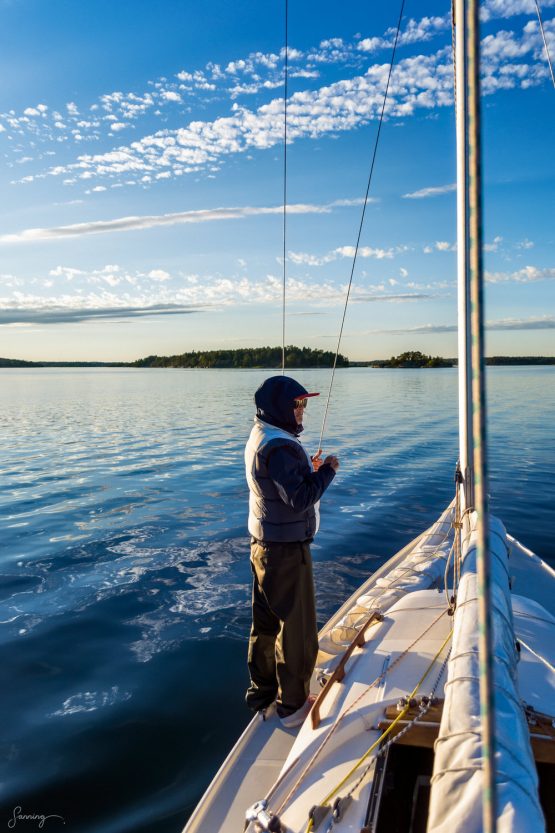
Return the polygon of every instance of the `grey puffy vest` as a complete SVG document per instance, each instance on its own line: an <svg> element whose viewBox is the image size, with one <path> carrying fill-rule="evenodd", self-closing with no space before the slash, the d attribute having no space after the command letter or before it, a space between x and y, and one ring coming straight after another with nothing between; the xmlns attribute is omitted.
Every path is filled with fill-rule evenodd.
<svg viewBox="0 0 555 833"><path fill-rule="evenodd" d="M250 492L248 528L250 534L259 541L281 543L311 540L319 528L319 502L301 512L297 512L282 500L275 485L268 474L265 450L270 442L281 439L292 445L300 446L306 457L306 470L308 475L312 470L312 464L309 456L298 438L282 429L271 425L256 417L245 451L246 476Z"/></svg>

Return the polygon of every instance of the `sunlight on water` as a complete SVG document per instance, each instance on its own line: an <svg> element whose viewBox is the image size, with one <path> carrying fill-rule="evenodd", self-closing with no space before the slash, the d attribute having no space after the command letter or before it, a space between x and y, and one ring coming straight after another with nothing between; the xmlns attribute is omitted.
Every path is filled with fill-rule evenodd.
<svg viewBox="0 0 555 833"><path fill-rule="evenodd" d="M240 702L244 680L244 643L249 627L250 576L243 452L253 417L252 393L268 373L261 371L220 371L28 369L0 371L4 400L0 420L3 436L0 503L3 545L0 600L1 638L11 683L4 696L6 729L0 749L8 766L3 780L7 799L56 794L68 770L76 771L75 801L91 806L97 775L107 767L116 791L128 790L127 808L118 827L108 821L119 798L107 795L90 830L130 830L145 794L150 796L148 813L180 814L187 794L197 795L217 762L207 740L205 769L193 775L182 749L192 742L204 749L205 714L222 681L208 682L223 663L234 718L218 742L229 743L247 717ZM313 546L320 621L324 621L375 568L435 519L452 497L458 438L455 370L373 370L360 368L337 373L323 451L339 455L342 469L322 501L322 529ZM491 368L488 374L490 457L492 505L512 533L547 560L553 556L550 523L554 476L555 369L551 367ZM323 392L307 409L303 439L310 452L315 452L330 377L328 371L300 371L293 374L309 389ZM157 749L167 763L155 775L139 770L145 748ZM126 758L115 752L128 725ZM159 823L158 831L180 829L175 825ZM180 789L173 787L177 772L184 777Z"/></svg>

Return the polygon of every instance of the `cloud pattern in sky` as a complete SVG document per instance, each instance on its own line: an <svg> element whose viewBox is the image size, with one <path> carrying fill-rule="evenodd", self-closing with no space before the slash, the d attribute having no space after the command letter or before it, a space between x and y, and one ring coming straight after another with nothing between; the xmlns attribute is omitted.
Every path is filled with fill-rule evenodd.
<svg viewBox="0 0 555 833"><path fill-rule="evenodd" d="M73 162L50 165L19 177L14 182L29 183L48 176L62 177L65 184L99 182L91 190L134 185L150 186L155 182L202 171L214 173L229 155L270 149L283 140L283 98L276 97L254 109L234 99L282 87L282 55L255 53L223 67L211 63L202 71L176 73L175 81L153 81L152 90L141 94L119 91L101 96L84 118L76 102L69 102L63 113L42 103L24 108L23 114L0 113L0 125L4 135L18 141L18 153L22 153L25 141L54 146L62 142L88 143L137 131L144 116L154 117L161 122L181 120L189 108L185 98L190 95L233 101L230 114L207 120L193 119L185 127L165 127L99 153L79 153ZM291 94L288 105L289 140L314 139L358 128L379 116L388 70L387 54L361 74ZM501 30L482 39L482 82L485 95L518 87L525 89L545 83L548 73L538 21L530 20L518 31ZM432 52L399 59L393 73L386 118L407 118L420 109L430 110L453 105L453 72L450 46ZM346 71L363 65L379 51L390 49L392 33L389 29L381 38L365 38L349 43L337 38L324 41L313 51L288 50L293 74L308 81L318 79L323 65L344 63ZM425 43L450 26L449 17L409 20L400 43L411 44ZM547 21L544 27L549 46L555 52L555 21ZM34 159L26 151L11 164L27 167ZM489 17L501 17L501 9L491 2L486 8ZM513 3L503 16L515 14L527 4ZM50 150L38 155L41 162L57 152Z"/></svg>
<svg viewBox="0 0 555 833"><path fill-rule="evenodd" d="M0 113L0 142L14 189L65 185L71 206L107 197L115 189L148 189L191 175L216 178L227 161L277 149L283 143L283 50L274 52L253 52L225 63L208 62L201 68L183 68L148 82L145 90L117 90L100 95L91 103L75 99L56 109L45 100ZM33 275L0 274L0 325L58 324L82 321L127 320L219 310L244 306L277 304L282 290L281 275L263 274L244 259L237 271L196 273L172 269L163 261L143 270L111 265L89 269L81 264L34 270ZM290 47L287 55L294 89L288 101L288 141L305 144L354 132L376 120L381 108L395 30L387 29L379 35L360 34L352 38L330 37L311 47ZM372 302L419 304L455 297L454 267L456 244L450 239L363 244L358 252L362 264L383 266L381 275L364 271L353 290L354 305ZM399 126L416 115L432 118L453 104L453 73L449 14L405 21L400 40L401 51L393 73L385 119ZM497 21L496 29L482 38L482 82L485 97L513 90L533 90L548 82L549 76L533 0L485 0L481 12L483 22ZM0 234L2 250L48 243L64 246L64 241L166 227L280 216L282 205L235 205L175 211L131 214L48 226L31 226ZM345 291L345 275L329 271L352 260L355 248L345 240L332 242L322 252L291 248L287 255L287 294L290 305L307 304L313 308L342 304ZM510 266L510 261L536 246L523 235L519 241L498 233L485 243L485 253L502 257L508 268L487 269L486 279L490 285L515 286L552 281L555 269L542 263ZM430 182L399 193L397 198L423 205L453 200L454 182L430 176ZM288 205L290 215L327 215L345 208L358 209L360 198ZM450 260L445 275L411 278L408 258L417 253ZM551 329L550 317L499 318L492 330ZM391 334L452 332L451 325L421 325L386 331ZM555 19L546 19L545 28L549 48L555 53ZM543 0L544 10L555 7L555 0ZM509 20L525 13L529 20Z"/></svg>

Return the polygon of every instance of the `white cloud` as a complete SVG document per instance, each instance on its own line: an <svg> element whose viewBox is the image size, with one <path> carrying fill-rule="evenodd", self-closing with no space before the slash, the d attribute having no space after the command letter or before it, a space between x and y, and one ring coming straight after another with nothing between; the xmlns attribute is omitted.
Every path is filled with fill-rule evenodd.
<svg viewBox="0 0 555 833"><path fill-rule="evenodd" d="M253 110L234 103L231 115L208 121L195 120L176 130L164 129L106 153L80 156L75 164L48 171L52 175L70 172L81 178L91 172L94 176L119 178L123 175L149 172L161 168L177 175L202 170L229 155L270 148L283 141L283 99L277 98ZM291 142L303 138L316 138L354 129L376 118L380 114L388 64L372 64L364 74L293 94L289 100L289 137ZM429 110L453 105L451 50L449 45L430 55L416 55L399 61L393 72L386 118L410 116L420 109ZM484 39L483 85L486 94L518 86L523 88L544 83L547 71L541 53L541 40L535 23L531 20L519 34L499 32ZM255 65L249 60L230 63L225 72L248 76L240 85L256 83L249 74ZM422 189L404 196L414 199L441 194L455 189L453 184ZM443 18L426 19L427 31L441 29ZM344 50L345 44L330 40L325 42L325 50ZM415 24L414 33L424 31Z"/></svg>
<svg viewBox="0 0 555 833"><path fill-rule="evenodd" d="M160 98L164 100L179 103L183 101L180 94L174 91L170 90L166 90L160 93Z"/></svg>
<svg viewBox="0 0 555 833"><path fill-rule="evenodd" d="M187 314L200 311L201 307L189 307L176 304L170 305L147 305L127 306L123 304L112 294L103 293L79 298L77 303L72 303L73 299L64 296L46 303L41 303L42 299L30 296L23 299L24 303L17 306L6 306L0 302L0 326L20 326L38 323L44 325L52 324L77 323L88 321L98 321L135 319L163 315Z"/></svg>
<svg viewBox="0 0 555 833"><path fill-rule="evenodd" d="M164 270L156 269L145 275L138 273L130 274L116 266L108 265L91 272L60 266L50 272L52 277L69 277L81 282L70 295L67 291L56 295L43 296L16 289L10 297L0 297L0 324L5 325L17 323L68 323L85 320L133 318L149 315L172 315L195 311L253 304L269 304L273 306L280 300L282 291L282 277L269 274L260 280L246 277L185 276L181 286L169 286L167 281L153 276L165 274ZM335 306L344 300L347 285L338 285L328 281L316 282L290 278L287 283L287 295L290 306L299 303L304 313L307 306L318 307ZM429 294L418 292L385 292L385 286L359 285L352 288L352 301L362 303L412 303L430 298ZM88 284L96 288L92 292L84 289ZM117 295L113 290L118 287Z"/></svg>
<svg viewBox="0 0 555 833"><path fill-rule="evenodd" d="M317 70L309 70L297 69L299 70L294 70L289 73L289 77L294 78L298 78L315 79L320 76L320 72Z"/></svg>
<svg viewBox="0 0 555 833"><path fill-rule="evenodd" d="M84 235L126 231L186 223L199 223L278 214L283 213L283 206L257 207L243 207L221 208L180 212L158 215L129 216L110 220L103 220L49 228L29 228L18 233L0 235L0 244L13 244L51 240L70 239ZM335 208L344 206L348 201L341 200L321 205L307 204L291 204L286 208L290 214L328 214Z"/></svg>
<svg viewBox="0 0 555 833"><path fill-rule="evenodd" d="M534 266L527 266L519 270L511 272L486 272L485 275L486 282L493 283L513 282L520 283L526 283L555 278L555 268L545 268L541 269Z"/></svg>
<svg viewBox="0 0 555 833"><path fill-rule="evenodd" d="M456 183L451 183L451 184L440 186L427 187L401 196L405 199L421 199L436 196L455 191L457 187Z"/></svg>
<svg viewBox="0 0 555 833"><path fill-rule="evenodd" d="M281 87L284 52L276 53L257 52L230 62L224 69L210 61L203 70L181 71L172 79L161 77L149 83L151 90L140 95L117 90L103 96L88 109L91 118L81 118L76 102L66 104L66 117L42 104L27 108L22 116L1 114L9 127L17 133L54 141L97 142L107 130L109 135L123 130L148 112L164 121L184 108L163 108L165 102L183 103L184 96L218 93L219 99ZM236 105L231 114L211 121L193 120L181 129L162 129L126 146L112 149L106 153L79 155L74 163L49 169L48 175L72 174L68 180L90 176L111 178L124 185L130 176L156 175L156 170L178 176L212 167L231 154L271 148L282 140L282 100L278 98L252 110ZM388 64L371 65L364 74L296 93L290 97L290 139L315 138L354 129L376 118L380 109ZM498 90L542 84L548 78L537 22L532 18L519 33L503 31L484 37L484 90L490 94ZM394 71L386 117L404 118L421 109L430 110L452 104L452 74L450 46L429 55L416 55L400 61ZM292 77L310 79L317 77L326 64L344 64L346 69L364 66L371 51L391 44L393 29L388 29L382 36L367 38L357 36L351 41L332 36L306 52L290 47L288 53ZM400 45L426 42L449 29L449 15L410 19L403 27ZM487 0L485 7L486 18L534 14L533 0ZM447 192L453 186L438 186L403 196L415 199ZM546 35L553 40L555 30L553 21L546 21ZM19 181L31 182L46 175L42 172ZM59 127L54 138L54 119L68 128ZM555 0L545 0L549 7Z"/></svg>
<svg viewBox="0 0 555 833"><path fill-rule="evenodd" d="M308 253L288 251L288 260L297 265L319 266L327 263L336 258L327 255L320 257Z"/></svg>
<svg viewBox="0 0 555 833"><path fill-rule="evenodd" d="M81 270L69 267L57 266L56 268L49 271L49 275L52 277L65 277L67 281L72 281L75 277L82 276L87 273L85 273Z"/></svg>
<svg viewBox="0 0 555 833"><path fill-rule="evenodd" d="M555 329L555 316L550 315L516 319L514 318L507 318L496 321L490 321L486 322L486 328L492 330L532 330Z"/></svg>
<svg viewBox="0 0 555 833"><path fill-rule="evenodd" d="M555 316L551 315L546 315L542 316L534 316L526 318L509 318L486 321L486 330L493 331L534 330L555 329ZM432 324L431 323L410 327L387 330L373 330L367 334L412 335L432 335L457 332L457 324Z"/></svg>
<svg viewBox="0 0 555 833"><path fill-rule="evenodd" d="M438 251L450 251L448 252L456 251L456 243L450 243L446 241L435 241L435 249Z"/></svg>
<svg viewBox="0 0 555 833"><path fill-rule="evenodd" d="M445 16L425 17L419 20L411 19L404 24L399 36L398 44L402 45L428 41L437 34L444 31L450 27L450 14L443 15ZM363 52L374 52L380 49L389 48L393 46L396 30L390 27L382 37L375 37L365 38L359 41L358 49Z"/></svg>
<svg viewBox="0 0 555 833"><path fill-rule="evenodd" d="M392 258L401 251L406 251L406 247L391 247L387 249L364 246L358 248L358 256L363 258L388 259ZM349 258L353 258L355 254L355 247L351 246L344 246L335 250L335 253L343 257Z"/></svg>
<svg viewBox="0 0 555 833"><path fill-rule="evenodd" d="M316 267L332 262L340 258L353 258L355 254L355 246L341 246L323 255L319 256L309 253L288 251L288 259L293 263L299 265L304 265ZM404 246L391 247L387 249L365 246L358 248L358 256L363 258L386 259L391 259L397 254L401 252L407 251L408 247Z"/></svg>
<svg viewBox="0 0 555 833"><path fill-rule="evenodd" d="M496 236L492 243L488 243L484 244L484 251L489 252L498 252L499 246L503 239L501 236Z"/></svg>
<svg viewBox="0 0 555 833"><path fill-rule="evenodd" d="M534 15L536 11L534 0L485 0L481 6L480 14L482 21L486 22L492 19L499 18L508 18L517 15ZM544 9L555 6L555 0L542 0L541 5Z"/></svg>
<svg viewBox="0 0 555 833"><path fill-rule="evenodd" d="M147 277L152 280L159 281L166 281L171 279L171 275L164 270L160 269L154 269L147 273Z"/></svg>
<svg viewBox="0 0 555 833"><path fill-rule="evenodd" d="M124 174L150 172L161 167L177 174L193 172L216 162L220 157L255 149L268 149L282 141L283 131L282 117L283 101L278 98L252 111L235 103L232 116L219 118L211 122L193 121L186 127L173 131L163 130L104 154L81 155L76 163L50 169L49 174L72 173L81 178L91 174L101 177L118 177ZM291 96L288 109L290 139L312 138L352 129L377 117L381 109L385 79L389 68L387 64L371 66L364 75L325 86L313 91L298 92ZM448 49L434 55L405 59L395 68L388 116L405 116L422 107L427 109L452 102L452 70L448 60Z"/></svg>

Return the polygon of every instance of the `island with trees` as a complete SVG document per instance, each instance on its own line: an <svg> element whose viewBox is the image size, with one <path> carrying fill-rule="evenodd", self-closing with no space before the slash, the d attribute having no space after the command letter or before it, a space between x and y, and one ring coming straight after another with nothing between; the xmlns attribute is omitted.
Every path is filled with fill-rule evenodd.
<svg viewBox="0 0 555 833"><path fill-rule="evenodd" d="M458 358L446 358L424 354L419 351L408 351L389 359L360 362L350 361L349 367L362 366L376 368L441 368L456 367L458 363ZM546 365L555 365L555 357L535 356L512 357L508 356L494 356L485 358L486 365L491 366Z"/></svg>
<svg viewBox="0 0 555 833"><path fill-rule="evenodd" d="M377 360L369 362L367 366L379 368L425 368L454 367L455 359L445 359L438 356L434 357L424 354L419 351L408 351L387 360Z"/></svg>
<svg viewBox="0 0 555 833"><path fill-rule="evenodd" d="M282 347L261 347L229 350L195 351L169 356L152 355L132 362L33 361L5 358L0 358L0 368L37 368L48 367L71 368L98 368L115 367L133 368L248 369L282 369ZM419 351L407 351L387 359L360 361L351 361L340 353L337 358L337 368L359 367L382 368L442 368L457 367L457 358L444 358L425 354ZM289 345L285 349L285 369L318 368L329 368L333 366L335 354L331 351ZM485 359L487 365L507 366L518 365L555 365L555 357L535 356L512 357L504 356L494 356Z"/></svg>
<svg viewBox="0 0 555 833"><path fill-rule="evenodd" d="M263 347L230 350L195 351L167 357L161 356L150 356L132 363L137 367L197 368L282 368L282 347ZM335 355L333 352L290 345L285 348L285 368L309 368L332 367ZM337 360L337 367L349 367L349 360L344 356L339 354Z"/></svg>

